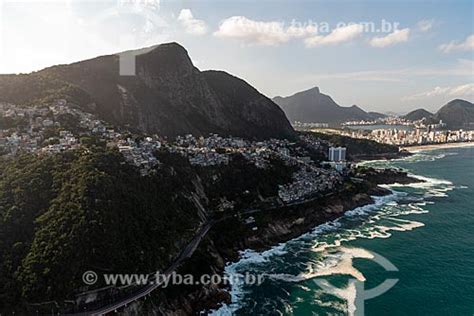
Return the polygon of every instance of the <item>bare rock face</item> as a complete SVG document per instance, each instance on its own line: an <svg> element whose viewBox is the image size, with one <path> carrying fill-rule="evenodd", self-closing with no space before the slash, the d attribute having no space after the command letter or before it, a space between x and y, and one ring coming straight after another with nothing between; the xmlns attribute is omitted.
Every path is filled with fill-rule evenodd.
<svg viewBox="0 0 474 316"><path fill-rule="evenodd" d="M137 77L138 85L142 90L135 92L138 94L143 93L143 86L148 87L147 95L154 95L148 103L152 106L147 110L155 120L144 123L147 130L158 130L165 134L182 134L188 132L195 134L205 134L213 132L230 135L261 138L290 136L293 131L282 110L275 104L244 81L222 71L209 71L201 72L193 65L185 49L176 43L172 43L158 46L148 53L137 56ZM148 99L146 95L142 95L142 99Z"/></svg>
<svg viewBox="0 0 474 316"><path fill-rule="evenodd" d="M201 73L203 74L207 82L218 99L220 106L218 111L225 116L225 121L219 121L219 125L227 124L226 128L232 135L241 135L247 137L258 135L258 138L268 138L273 137L282 138L292 136L294 132L283 111L270 99L264 96L242 79L236 77L222 71L206 71ZM243 122L244 126L240 126Z"/></svg>
<svg viewBox="0 0 474 316"><path fill-rule="evenodd" d="M28 103L53 95L60 96L64 92L68 92L67 97L79 96L88 102L76 102L86 110L96 112L103 120L139 131L158 134L171 137L184 134L205 135L213 133L259 139L272 137L281 138L294 136L294 131L282 110L273 102L244 81L221 71L208 71L202 72L194 66L185 49L177 43L168 43L140 50L121 53L121 55L135 56L135 76L119 76L120 55L104 56L68 65L54 66L33 74L16 76L0 76L0 101ZM27 97L20 91L29 91Z"/></svg>

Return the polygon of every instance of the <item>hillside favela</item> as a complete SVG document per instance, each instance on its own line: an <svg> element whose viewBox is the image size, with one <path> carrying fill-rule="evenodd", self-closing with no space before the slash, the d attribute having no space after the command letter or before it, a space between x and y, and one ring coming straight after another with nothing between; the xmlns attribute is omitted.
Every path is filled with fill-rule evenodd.
<svg viewBox="0 0 474 316"><path fill-rule="evenodd" d="M474 4L471 0L427 1L230 1L91 0L21 1L0 0L0 315L355 315L467 315L474 315L474 125Z"/></svg>

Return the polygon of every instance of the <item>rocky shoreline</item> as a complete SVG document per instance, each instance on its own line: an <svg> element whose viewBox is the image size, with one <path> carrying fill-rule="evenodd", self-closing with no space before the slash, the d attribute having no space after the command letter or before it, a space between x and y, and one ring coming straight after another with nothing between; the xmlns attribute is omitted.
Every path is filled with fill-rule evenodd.
<svg viewBox="0 0 474 316"><path fill-rule="evenodd" d="M198 279L201 274L216 274L223 275L226 263L239 261L241 251L248 249L259 251L267 250L280 243L290 240L310 231L320 224L337 219L347 211L374 203L372 196L385 196L393 192L378 185L396 183L405 184L424 181L409 176L403 171L392 169L381 169L364 168L363 172L359 170L356 180L339 191L317 199L300 204L252 214L254 221L251 225L244 223L249 215L232 217L216 224L194 254L177 272L181 274L194 274ZM232 301L226 285L210 285L208 286L174 286L158 291L151 301L128 307L124 314L175 315L202 315Z"/></svg>

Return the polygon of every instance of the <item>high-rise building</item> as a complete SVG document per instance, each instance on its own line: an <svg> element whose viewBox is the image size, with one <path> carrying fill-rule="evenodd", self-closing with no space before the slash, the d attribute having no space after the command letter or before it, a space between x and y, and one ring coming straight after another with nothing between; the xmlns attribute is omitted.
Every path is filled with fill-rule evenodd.
<svg viewBox="0 0 474 316"><path fill-rule="evenodd" d="M329 155L329 161L345 161L346 159L346 148L344 147L330 147L328 157Z"/></svg>

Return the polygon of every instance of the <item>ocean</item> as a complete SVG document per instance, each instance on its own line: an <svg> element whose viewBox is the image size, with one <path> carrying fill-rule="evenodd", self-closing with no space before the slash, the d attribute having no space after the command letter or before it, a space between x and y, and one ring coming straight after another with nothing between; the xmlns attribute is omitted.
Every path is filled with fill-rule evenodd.
<svg viewBox="0 0 474 316"><path fill-rule="evenodd" d="M388 196L376 198L375 204L348 211L341 219L315 227L311 232L261 253L249 250L242 252L240 261L227 265L226 274L233 275L240 273L263 274L265 279L261 285L246 285L238 281L232 285L232 303L214 311L214 315L454 315L474 315L474 147L443 149L418 153L408 158L388 162L384 161L368 162L374 166L403 168L427 182L418 184L386 186L394 193Z"/></svg>

